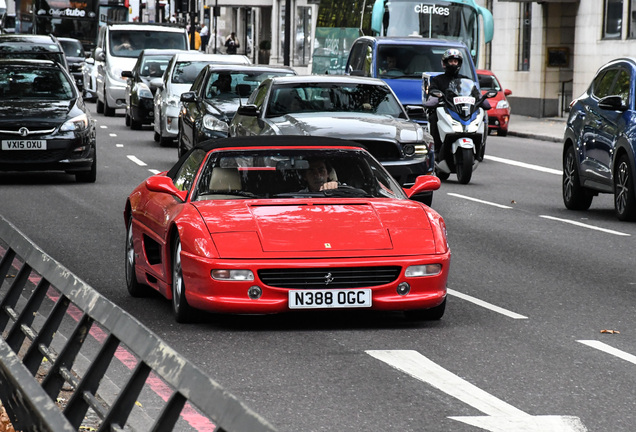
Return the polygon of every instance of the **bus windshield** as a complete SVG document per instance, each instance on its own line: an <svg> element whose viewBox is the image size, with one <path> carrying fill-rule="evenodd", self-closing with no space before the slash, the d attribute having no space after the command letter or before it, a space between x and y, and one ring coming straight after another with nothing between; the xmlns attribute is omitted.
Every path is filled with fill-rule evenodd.
<svg viewBox="0 0 636 432"><path fill-rule="evenodd" d="M441 38L463 42L471 51L474 55L477 50L477 37L478 13L473 7L460 3L439 2L440 4L412 2L414 0L393 0L386 2L381 36L403 36L418 35L428 38Z"/></svg>

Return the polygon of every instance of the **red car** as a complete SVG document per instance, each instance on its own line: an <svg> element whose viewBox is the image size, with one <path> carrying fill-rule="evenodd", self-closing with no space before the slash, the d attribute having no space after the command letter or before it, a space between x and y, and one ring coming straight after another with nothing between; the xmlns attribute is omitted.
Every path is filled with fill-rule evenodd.
<svg viewBox="0 0 636 432"><path fill-rule="evenodd" d="M510 106L506 97L512 94L511 90L502 88L494 73L488 70L477 70L480 87L483 94L489 90L497 90L497 96L489 100L492 107L488 112L489 124L488 132L497 131L498 136L507 136L510 117Z"/></svg>
<svg viewBox="0 0 636 432"><path fill-rule="evenodd" d="M440 181L434 176L420 176L410 189L402 189L380 163L357 143L333 138L300 136L264 136L211 140L187 152L170 171L151 176L134 190L127 199L124 213L126 228L126 280L129 294L140 297L153 288L171 301L177 322L189 321L194 309L220 313L267 314L306 309L352 308L399 311L414 319L441 319L445 309L450 254L444 221L438 213L422 203L409 199L414 194L439 189Z"/></svg>

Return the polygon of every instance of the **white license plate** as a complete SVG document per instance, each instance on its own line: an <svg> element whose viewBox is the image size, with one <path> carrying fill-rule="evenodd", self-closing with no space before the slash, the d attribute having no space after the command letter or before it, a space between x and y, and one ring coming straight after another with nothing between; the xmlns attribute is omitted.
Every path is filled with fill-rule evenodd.
<svg viewBox="0 0 636 432"><path fill-rule="evenodd" d="M2 140L2 150L47 150L47 144L46 140Z"/></svg>
<svg viewBox="0 0 636 432"><path fill-rule="evenodd" d="M290 290L288 294L289 309L329 308L342 308L371 307L372 301L371 289L346 290L324 289L319 290Z"/></svg>

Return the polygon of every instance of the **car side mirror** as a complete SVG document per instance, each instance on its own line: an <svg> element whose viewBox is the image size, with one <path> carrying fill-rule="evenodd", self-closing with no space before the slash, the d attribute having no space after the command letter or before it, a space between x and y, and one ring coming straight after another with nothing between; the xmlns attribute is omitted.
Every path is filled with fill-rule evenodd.
<svg viewBox="0 0 636 432"><path fill-rule="evenodd" d="M195 101L196 97L196 96L195 92L189 91L190 92L185 92L181 94L180 101L183 102L190 103Z"/></svg>
<svg viewBox="0 0 636 432"><path fill-rule="evenodd" d="M245 116L257 117L260 115L260 111L256 105L251 104L247 104L239 107L237 111L237 114Z"/></svg>
<svg viewBox="0 0 636 432"><path fill-rule="evenodd" d="M121 72L121 76L125 78L133 78L133 74L132 71L128 71L126 70Z"/></svg>
<svg viewBox="0 0 636 432"><path fill-rule="evenodd" d="M88 64L94 65L95 61L95 59L91 56L90 56L86 58L85 63Z"/></svg>
<svg viewBox="0 0 636 432"><path fill-rule="evenodd" d="M105 54L102 49L103 48L96 48L95 51L95 59L99 61L105 61Z"/></svg>
<svg viewBox="0 0 636 432"><path fill-rule="evenodd" d="M511 95L512 93L513 92L509 89L505 89L504 91L504 95L507 96Z"/></svg>
<svg viewBox="0 0 636 432"><path fill-rule="evenodd" d="M617 95L611 95L603 98L599 100L598 104L599 108L606 110L615 111L627 111L627 106L623 104L621 96Z"/></svg>
<svg viewBox="0 0 636 432"><path fill-rule="evenodd" d="M166 193L175 197L182 201L185 201L187 195L187 191L181 191L176 188L172 180L164 175L156 175L148 178L145 183L147 189L153 192L162 193Z"/></svg>
<svg viewBox="0 0 636 432"><path fill-rule="evenodd" d="M406 104L405 109L410 119L424 119L424 120L428 119L428 117L425 110L423 106L419 105L407 105Z"/></svg>
<svg viewBox="0 0 636 432"><path fill-rule="evenodd" d="M408 198L412 198L413 196L423 192L433 191L438 190L441 186L441 182L439 178L435 176L431 175L423 175L417 177L414 185L410 188L404 188L405 193L407 194Z"/></svg>

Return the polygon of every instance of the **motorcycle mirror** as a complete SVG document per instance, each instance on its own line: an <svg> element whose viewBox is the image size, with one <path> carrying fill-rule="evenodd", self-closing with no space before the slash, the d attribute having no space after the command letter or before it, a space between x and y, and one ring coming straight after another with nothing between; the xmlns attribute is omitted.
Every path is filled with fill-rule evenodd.
<svg viewBox="0 0 636 432"><path fill-rule="evenodd" d="M495 90L490 90L485 93L486 98L491 98L496 97L498 92Z"/></svg>
<svg viewBox="0 0 636 432"><path fill-rule="evenodd" d="M437 98L441 98L443 97L443 93L440 90L434 89L429 92L429 94L432 96Z"/></svg>

